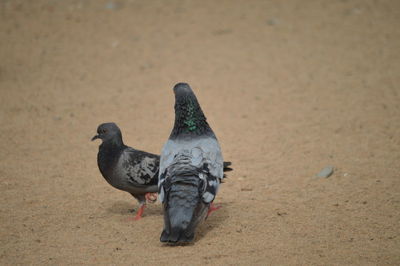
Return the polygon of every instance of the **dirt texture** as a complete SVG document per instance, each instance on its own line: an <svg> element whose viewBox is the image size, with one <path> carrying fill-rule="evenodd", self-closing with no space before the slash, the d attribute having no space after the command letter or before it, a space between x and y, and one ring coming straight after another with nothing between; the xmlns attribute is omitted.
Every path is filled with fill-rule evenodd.
<svg viewBox="0 0 400 266"><path fill-rule="evenodd" d="M303 1L209 0L197 1L171 0L96 1L92 0L43 1L1 0L0 6L0 265L204 265L400 265L400 1L381 0ZM215 202L221 206L199 229L194 245L175 247L163 246L159 240L163 223L161 204L149 205L140 221L128 221L138 204L129 194L110 187L99 173L96 160L99 142L89 142L99 123L114 121L121 127L126 145L158 154L172 129L174 115L172 86L178 82L188 82L194 89L205 113L221 144L225 160L233 161L234 170L220 189ZM316 177L325 166L334 166L334 173L328 178Z"/></svg>

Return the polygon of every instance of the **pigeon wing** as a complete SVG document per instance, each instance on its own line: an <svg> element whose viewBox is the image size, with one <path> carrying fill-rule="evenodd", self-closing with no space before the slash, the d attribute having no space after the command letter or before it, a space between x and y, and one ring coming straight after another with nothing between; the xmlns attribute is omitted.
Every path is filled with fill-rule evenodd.
<svg viewBox="0 0 400 266"><path fill-rule="evenodd" d="M122 157L122 168L128 177L128 181L136 186L147 185L155 185L157 184L159 165L159 156L149 153L133 149L134 148L128 148L123 151Z"/></svg>
<svg viewBox="0 0 400 266"><path fill-rule="evenodd" d="M171 173L171 171L181 171L180 167L175 167L176 160L185 153L184 157L190 158L190 162L186 162L182 167L196 168L199 174L199 178L203 180L203 200L206 202L211 202L214 198L218 190L221 178L223 180L223 159L220 147L217 140L214 138L209 137L190 141L168 140L162 151L160 163L159 185L160 199L163 203L164 197L164 192L162 188L162 184L167 177L177 173Z"/></svg>

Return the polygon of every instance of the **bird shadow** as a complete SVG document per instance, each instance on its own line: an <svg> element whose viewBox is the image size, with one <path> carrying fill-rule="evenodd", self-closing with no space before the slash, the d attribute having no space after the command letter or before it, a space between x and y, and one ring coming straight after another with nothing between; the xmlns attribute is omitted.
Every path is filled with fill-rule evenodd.
<svg viewBox="0 0 400 266"><path fill-rule="evenodd" d="M125 216L134 216L139 208L139 204L135 204L125 201L114 201L108 203L109 207L105 209L108 211L106 212L113 214L117 214ZM161 205L156 203L152 204L153 203L148 203L144 212L143 218L149 216L162 216L162 207Z"/></svg>
<svg viewBox="0 0 400 266"><path fill-rule="evenodd" d="M225 221L229 218L229 202L215 204L221 207L217 210L212 212L206 219L203 223L201 223L197 230L194 242L193 242L188 245L201 241L207 234L211 232L215 229L223 225ZM138 204L133 204L129 202L125 201L110 201L106 204L110 207L105 208L108 213L131 217L135 215L138 208ZM157 216L162 218L163 212L162 205L158 203L153 204L147 204L148 206L145 210L143 218L148 217Z"/></svg>
<svg viewBox="0 0 400 266"><path fill-rule="evenodd" d="M217 210L212 212L206 219L199 227L196 234L195 241L196 242L200 241L202 238L206 237L206 235L215 229L221 226L229 217L229 207L230 203L219 203L215 205L221 207Z"/></svg>

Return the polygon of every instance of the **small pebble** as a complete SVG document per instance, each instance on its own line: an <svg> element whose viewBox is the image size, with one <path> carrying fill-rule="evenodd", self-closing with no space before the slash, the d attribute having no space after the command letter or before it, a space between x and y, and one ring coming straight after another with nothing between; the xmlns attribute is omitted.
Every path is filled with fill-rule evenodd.
<svg viewBox="0 0 400 266"><path fill-rule="evenodd" d="M327 178L332 175L332 174L334 170L335 169L331 166L328 166L324 168L317 174L317 177L323 178Z"/></svg>
<svg viewBox="0 0 400 266"><path fill-rule="evenodd" d="M107 9L112 10L116 10L122 8L122 4L118 2L110 1L105 5L106 10Z"/></svg>
<svg viewBox="0 0 400 266"><path fill-rule="evenodd" d="M116 3L110 1L110 2L107 3L105 7L108 9L116 9Z"/></svg>
<svg viewBox="0 0 400 266"><path fill-rule="evenodd" d="M278 24L278 20L274 18L271 18L267 20L267 24L270 26L273 26Z"/></svg>

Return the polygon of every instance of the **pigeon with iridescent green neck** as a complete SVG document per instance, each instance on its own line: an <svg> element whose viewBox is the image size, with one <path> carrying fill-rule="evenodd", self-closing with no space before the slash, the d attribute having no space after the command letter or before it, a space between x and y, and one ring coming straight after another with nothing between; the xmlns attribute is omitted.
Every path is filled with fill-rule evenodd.
<svg viewBox="0 0 400 266"><path fill-rule="evenodd" d="M174 244L187 243L193 241L196 228L208 215L211 211L216 209L212 204L218 191L219 185L223 177L223 159L220 146L214 133L210 127L193 91L187 83L179 83L174 86L175 100L175 122L172 132L161 153L159 179L159 196L164 208L164 227L159 241Z"/></svg>

